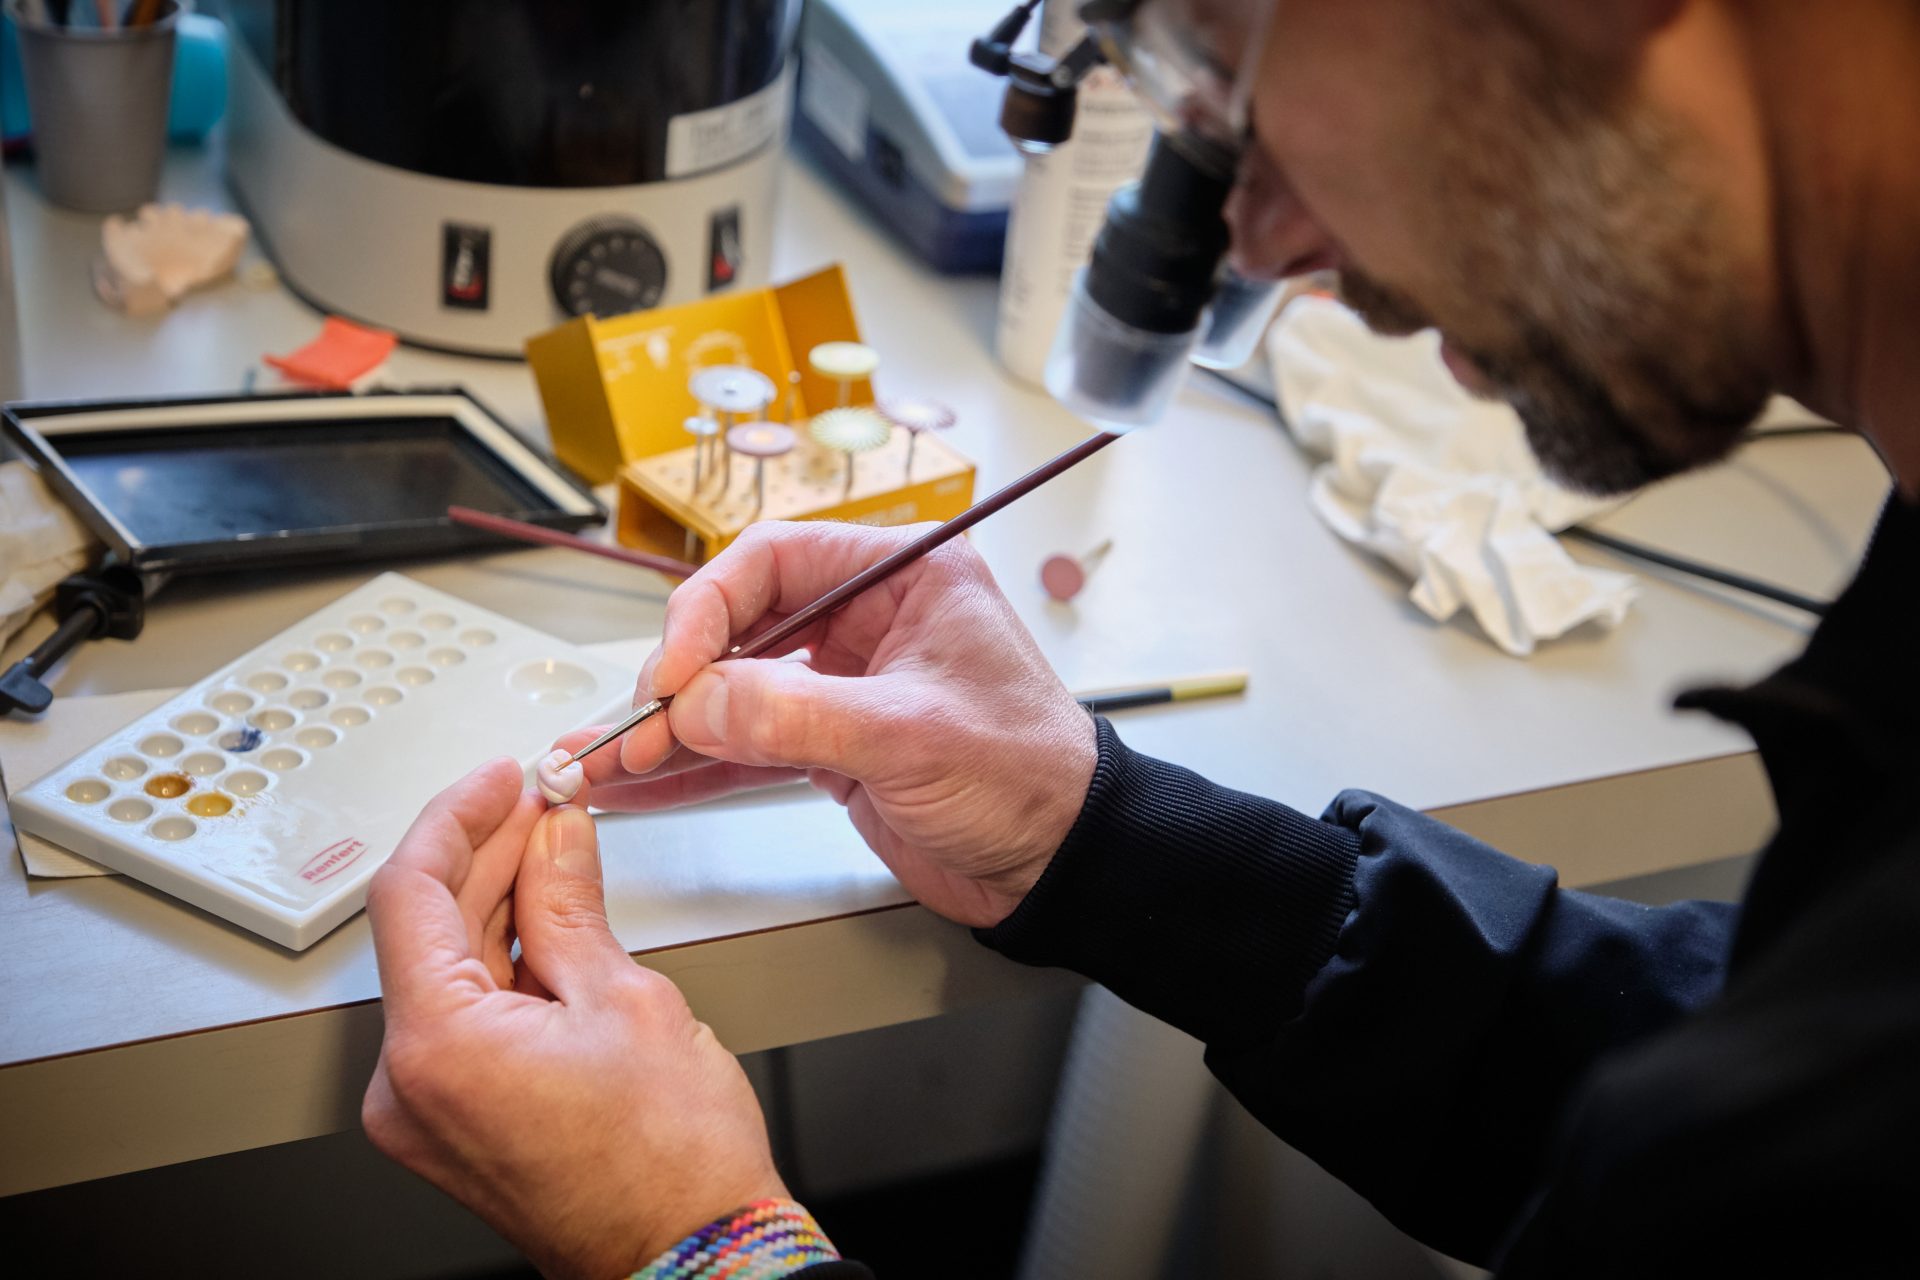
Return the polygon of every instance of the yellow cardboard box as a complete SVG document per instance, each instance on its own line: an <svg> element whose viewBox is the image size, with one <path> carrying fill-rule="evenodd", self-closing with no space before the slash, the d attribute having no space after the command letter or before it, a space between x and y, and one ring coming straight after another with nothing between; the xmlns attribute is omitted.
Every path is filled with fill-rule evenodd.
<svg viewBox="0 0 1920 1280"><path fill-rule="evenodd" d="M852 482L849 487L846 455L816 446L802 431L794 452L766 462L764 506L759 507L752 460L735 455L727 464L724 487L708 464L696 494L694 449L687 447L628 464L620 473L617 536L622 544L699 564L719 553L756 520L832 519L888 526L953 518L972 504L975 465L935 435L923 433L914 448L908 472L908 432L896 427L885 446L854 456Z"/></svg>
<svg viewBox="0 0 1920 1280"><path fill-rule="evenodd" d="M911 447L907 431L895 427L886 445L855 457L850 484L846 456L814 445L805 430L813 409L838 405L841 385L810 370L805 355L820 342L861 340L843 272L837 265L788 284L606 319L582 317L529 340L525 348L543 401L555 455L593 485L620 480L617 538L628 545L700 563L728 546L748 524L761 519L837 519L887 525L949 519L972 504L974 464L930 432ZM688 387L699 368L742 364L766 374L780 391L769 417L785 420L790 371L801 373L791 417L799 439L793 452L766 462L764 503L757 495L752 460L741 457L706 464L697 494L692 439L682 424L702 411ZM852 381L847 402L864 406L874 402L871 381ZM725 483L714 468L724 464Z"/></svg>
<svg viewBox="0 0 1920 1280"><path fill-rule="evenodd" d="M836 265L788 284L608 318L581 317L528 340L525 351L539 388L556 457L593 485L612 481L624 465L685 447L691 440L681 424L700 411L687 386L700 367L743 364L766 374L780 390L774 409L783 411L790 370L801 371L795 420L810 416L809 405L825 407L838 403L839 385L805 367L805 354L821 342L861 340L841 266ZM850 404L872 403L869 380L851 383Z"/></svg>

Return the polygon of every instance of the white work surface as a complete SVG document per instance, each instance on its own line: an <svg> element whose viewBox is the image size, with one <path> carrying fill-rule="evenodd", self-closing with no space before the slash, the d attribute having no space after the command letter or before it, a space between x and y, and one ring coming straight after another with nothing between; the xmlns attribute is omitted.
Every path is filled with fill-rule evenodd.
<svg viewBox="0 0 1920 1280"><path fill-rule="evenodd" d="M1343 786L1364 786L1453 818L1584 883L1744 853L1765 834L1767 804L1744 739L1706 719L1669 713L1671 694L1700 679L1749 679L1798 649L1808 620L1730 592L1648 574L1643 597L1617 633L1579 632L1523 662L1504 656L1462 624L1435 627L1405 601L1402 582L1337 541L1305 506L1306 464L1262 409L1196 381L1165 425L1135 434L983 526L974 538L1068 685L1083 688L1240 666L1253 678L1246 697L1126 713L1118 721L1133 746L1315 811ZM0 1194L330 1132L351 1124L378 1038L377 976L364 916L297 956L122 878L29 882L14 856L0 866L0 966L8 985L0 1043ZM798 788L673 814L604 821L610 917L622 942L683 984L698 1013L741 1052L903 1020L1060 979L1003 962L907 900L826 799ZM1009 383L990 357L996 283L931 275L801 164L785 173L775 277L844 262L864 331L882 353L881 386L948 400L960 413L951 441L978 462L983 494L1074 442L1087 430L1041 394ZM316 333L318 316L280 289L227 284L156 320L126 319L93 300L86 277L98 220L46 209L28 173L7 173L30 399L231 391L260 353L291 351ZM1731 465L1660 488L1603 523L1610 530L1823 595L1845 582L1885 488L1884 473L1859 441L1827 436L1749 447ZM185 685L379 570L371 567L174 583L155 600L140 640L86 645L52 679L61 696ZM545 548L397 567L434 586L583 644L658 633L667 585L658 576ZM465 360L402 349L387 368L393 383L463 383L530 436L545 431L530 373L520 364ZM1115 548L1072 607L1047 603L1035 580L1044 553L1084 550L1111 536ZM175 154L165 195L192 203L226 203L207 155ZM4 652L9 664L47 629L43 619Z"/></svg>

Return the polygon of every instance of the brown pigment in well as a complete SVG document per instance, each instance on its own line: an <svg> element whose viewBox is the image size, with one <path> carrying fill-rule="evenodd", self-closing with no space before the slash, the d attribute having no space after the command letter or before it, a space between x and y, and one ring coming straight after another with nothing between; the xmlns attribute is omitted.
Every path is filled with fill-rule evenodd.
<svg viewBox="0 0 1920 1280"><path fill-rule="evenodd" d="M188 778L179 774L162 774L151 778L145 785L146 792L157 798L173 798L184 794L193 786Z"/></svg>
<svg viewBox="0 0 1920 1280"><path fill-rule="evenodd" d="M233 809L233 800L226 795L216 792L210 792L199 795L188 801L186 806L189 812L202 817L215 817L227 815Z"/></svg>

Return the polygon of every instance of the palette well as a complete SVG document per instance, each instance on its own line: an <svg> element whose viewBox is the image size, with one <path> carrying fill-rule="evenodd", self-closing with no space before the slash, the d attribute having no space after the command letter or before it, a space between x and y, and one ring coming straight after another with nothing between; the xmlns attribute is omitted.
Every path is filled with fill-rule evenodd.
<svg viewBox="0 0 1920 1280"><path fill-rule="evenodd" d="M70 760L12 798L15 825L298 951L310 945L364 906L366 884L431 796L489 757L513 755L529 772L561 732L616 719L630 708L634 673L565 642L396 574L384 574L276 636Z"/></svg>

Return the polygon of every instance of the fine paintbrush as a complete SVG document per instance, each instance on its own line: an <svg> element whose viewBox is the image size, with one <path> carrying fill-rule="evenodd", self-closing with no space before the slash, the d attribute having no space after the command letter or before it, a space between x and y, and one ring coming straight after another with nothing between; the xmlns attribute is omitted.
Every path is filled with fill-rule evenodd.
<svg viewBox="0 0 1920 1280"><path fill-rule="evenodd" d="M1018 479L934 529L902 547L750 641L732 646L715 661L755 657L786 641L869 588L1100 450L1119 437L1102 431ZM573 755L568 764L574 764L668 707L673 696L649 700Z"/></svg>

